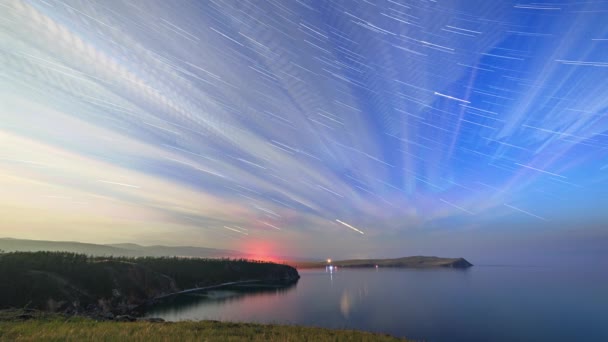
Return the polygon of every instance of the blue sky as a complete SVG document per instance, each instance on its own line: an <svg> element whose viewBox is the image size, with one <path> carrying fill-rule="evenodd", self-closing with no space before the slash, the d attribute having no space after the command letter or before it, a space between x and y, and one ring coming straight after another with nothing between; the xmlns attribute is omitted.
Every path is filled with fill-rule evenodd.
<svg viewBox="0 0 608 342"><path fill-rule="evenodd" d="M608 27L604 22L608 6L602 2L527 3L504 1L127 1L44 1L3 1L0 17L0 183L3 236L41 239L202 246L237 249L262 254L347 257L435 254L498 262L521 256L596 255L598 241L606 241L608 168ZM561 247L570 240L574 246L566 251Z"/></svg>

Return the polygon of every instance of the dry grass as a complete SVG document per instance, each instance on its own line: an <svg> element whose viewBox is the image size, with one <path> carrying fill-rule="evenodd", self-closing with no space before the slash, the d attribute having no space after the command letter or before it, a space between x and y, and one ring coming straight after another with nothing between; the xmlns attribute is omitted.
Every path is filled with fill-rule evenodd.
<svg viewBox="0 0 608 342"><path fill-rule="evenodd" d="M12 319L0 319L0 341L152 341L305 341L404 341L390 336L349 330L334 330L310 327L221 322L211 321L167 323L98 321L80 317L43 316L23 321Z"/></svg>

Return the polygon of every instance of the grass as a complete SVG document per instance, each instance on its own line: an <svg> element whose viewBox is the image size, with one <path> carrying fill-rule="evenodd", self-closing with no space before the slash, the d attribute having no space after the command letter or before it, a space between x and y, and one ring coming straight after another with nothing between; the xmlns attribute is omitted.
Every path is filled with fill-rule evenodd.
<svg viewBox="0 0 608 342"><path fill-rule="evenodd" d="M212 321L165 323L154 323L141 321L131 322L97 321L82 317L67 317L58 315L38 314L27 320L16 320L14 315L6 312L0 315L0 341L163 341L298 341L405 341L386 335L349 330L335 330L311 327L222 322Z"/></svg>

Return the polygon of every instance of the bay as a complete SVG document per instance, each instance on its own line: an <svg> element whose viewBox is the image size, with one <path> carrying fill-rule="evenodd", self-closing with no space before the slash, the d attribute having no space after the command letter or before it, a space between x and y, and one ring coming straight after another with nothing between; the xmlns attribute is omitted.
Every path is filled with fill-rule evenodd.
<svg viewBox="0 0 608 342"><path fill-rule="evenodd" d="M301 278L296 285L286 288L253 288L249 286L227 288L182 296L154 307L146 314L150 317L159 317L169 321L192 320L212 320L290 324L379 332L412 339L441 342L446 341L608 341L608 274L599 269L581 268L502 266L482 266L465 269L406 269L390 268L368 269L321 269L299 270Z"/></svg>

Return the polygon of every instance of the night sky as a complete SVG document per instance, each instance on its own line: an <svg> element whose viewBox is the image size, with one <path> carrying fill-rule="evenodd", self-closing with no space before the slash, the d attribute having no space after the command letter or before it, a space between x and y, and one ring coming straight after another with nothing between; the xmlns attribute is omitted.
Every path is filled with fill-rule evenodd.
<svg viewBox="0 0 608 342"><path fill-rule="evenodd" d="M262 256L351 257L391 257L413 255L464 256L481 263L605 256L608 230L608 1L543 2L410 0L330 1L311 0L235 1L26 1L0 0L0 236L32 239L200 246L235 249Z"/></svg>

